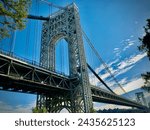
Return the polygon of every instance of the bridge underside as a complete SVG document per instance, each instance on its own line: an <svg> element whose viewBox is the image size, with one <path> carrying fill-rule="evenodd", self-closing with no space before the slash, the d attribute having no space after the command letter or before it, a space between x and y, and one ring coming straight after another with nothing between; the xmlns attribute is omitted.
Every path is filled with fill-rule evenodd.
<svg viewBox="0 0 150 130"><path fill-rule="evenodd" d="M75 110L75 106L73 101L72 92L74 91L73 88L78 82L78 78L72 78L58 74L55 73L47 70L38 66L33 65L11 57L6 55L0 54L0 89L2 90L15 92L19 92L33 94L37 94L44 95L44 97L50 102L46 102L45 106L46 106L49 112L57 112L61 111L61 109L65 108L70 112L76 112ZM120 96L113 94L102 89L91 85L90 87L92 92L92 98L94 102L99 102L108 103L127 106L135 107L141 109L145 109L146 107L142 105L124 98ZM42 98L38 99L36 100L42 100L40 99Z"/></svg>

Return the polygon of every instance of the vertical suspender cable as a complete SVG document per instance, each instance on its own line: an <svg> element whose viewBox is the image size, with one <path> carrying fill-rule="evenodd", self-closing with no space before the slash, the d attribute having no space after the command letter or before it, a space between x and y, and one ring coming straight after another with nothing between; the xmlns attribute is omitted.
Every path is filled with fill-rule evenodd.
<svg viewBox="0 0 150 130"><path fill-rule="evenodd" d="M36 63L37 54L35 53L37 53L38 39L38 29L39 31L38 26L38 21L35 21L35 44L34 55L34 59ZM36 0L36 5L35 10L36 8L36 14L39 15L39 9L38 11L39 7L38 0Z"/></svg>
<svg viewBox="0 0 150 130"><path fill-rule="evenodd" d="M95 54L102 63L110 75L118 85L125 94L126 92L122 86L120 84L112 73L107 65L100 56L99 54L93 45L90 40L87 36L83 30L82 31L83 35L87 41L90 47L91 47Z"/></svg>
<svg viewBox="0 0 150 130"><path fill-rule="evenodd" d="M37 33L36 38L36 63L37 61L37 57L38 59L37 55L39 43L40 40L39 37L40 39L39 34L39 21L37 21L37 30L36 35ZM37 0L37 13L39 16L39 0Z"/></svg>
<svg viewBox="0 0 150 130"><path fill-rule="evenodd" d="M32 54L33 52L32 57L32 61L34 64L34 60L35 50L35 34L36 30L35 23L37 21L33 21L33 25L34 29L33 32L34 30L33 35L34 38L33 43L33 51ZM36 15L36 8L35 10L36 6L36 3L35 3L31 4L33 5L34 12ZM34 1L36 2L36 0Z"/></svg>
<svg viewBox="0 0 150 130"><path fill-rule="evenodd" d="M63 57L67 57L63 54L65 54L64 51L65 46L64 48L65 44L64 46L64 39L62 39L62 67L63 65L62 69L64 70L62 70L65 74L65 71L64 60L65 58Z"/></svg>
<svg viewBox="0 0 150 130"><path fill-rule="evenodd" d="M30 48L30 43L29 45L30 40L31 28L31 21L32 20L28 19L27 24L27 31L26 40L26 44L25 49L27 57L28 55L30 51L29 52ZM31 8L29 8L28 12L32 11L31 10Z"/></svg>
<svg viewBox="0 0 150 130"><path fill-rule="evenodd" d="M25 48L27 56L28 56L29 51L29 47L30 35L31 28L30 23L31 25L30 19L28 19L27 28L26 42L26 47Z"/></svg>
<svg viewBox="0 0 150 130"><path fill-rule="evenodd" d="M16 38L16 30L14 30L12 36L12 41L10 53L13 55L15 46Z"/></svg>
<svg viewBox="0 0 150 130"><path fill-rule="evenodd" d="M34 30L34 43L33 48L34 46L33 51L33 61L35 64L36 60L36 55L37 43L38 39L37 35L38 31L38 23L37 22L39 21L35 21L34 24L35 29ZM36 0L35 3L35 14L38 14L39 10L38 12L38 0Z"/></svg>
<svg viewBox="0 0 150 130"><path fill-rule="evenodd" d="M48 21L49 25L48 31L48 35L49 41L51 39L50 35L52 30L51 31L52 27L51 25L50 27L50 24L51 20ZM54 55L53 53L54 59L54 64L53 62L54 66L54 71L57 71L55 70L56 68L56 64L55 66L56 62L56 58L55 60L56 54L56 49L55 51L56 48L54 46ZM49 19L51 17L52 11L52 6L48 4L49 10ZM48 59L49 61L48 62L52 62L49 60L49 56L48 54ZM48 46L48 50L49 52L49 48ZM49 63L49 64L50 64L51 63Z"/></svg>
<svg viewBox="0 0 150 130"><path fill-rule="evenodd" d="M8 50L7 50L10 55L11 55L11 49L12 51L11 47L12 49L13 39L14 31L12 30L11 29L9 33L10 37L7 38L6 41L8 44ZM5 19L7 21L8 21L6 17ZM5 26L5 25L4 24L4 26ZM7 25L6 24L6 26L7 26ZM11 25L10 24L10 26L11 26Z"/></svg>
<svg viewBox="0 0 150 130"><path fill-rule="evenodd" d="M60 49L60 54L61 66L61 74L63 69L62 67L62 39L60 40L61 42L59 43L60 47L59 45Z"/></svg>
<svg viewBox="0 0 150 130"><path fill-rule="evenodd" d="M12 55L12 51L13 39L14 31L12 29L10 32L10 37L8 38L9 42L8 41L9 54Z"/></svg>

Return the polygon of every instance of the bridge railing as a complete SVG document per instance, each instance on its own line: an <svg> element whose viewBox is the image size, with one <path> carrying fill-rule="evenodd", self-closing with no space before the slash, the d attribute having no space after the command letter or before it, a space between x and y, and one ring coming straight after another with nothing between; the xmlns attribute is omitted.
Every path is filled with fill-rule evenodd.
<svg viewBox="0 0 150 130"><path fill-rule="evenodd" d="M10 52L6 50L1 50L0 48L0 54L2 54L8 56L17 60L19 60L25 62L34 66L42 68L55 73L68 77L70 76L68 75L67 75L64 73L57 70L54 71L50 70L48 70L50 69L39 64L41 63L39 62L28 59L24 57L18 56L13 53Z"/></svg>

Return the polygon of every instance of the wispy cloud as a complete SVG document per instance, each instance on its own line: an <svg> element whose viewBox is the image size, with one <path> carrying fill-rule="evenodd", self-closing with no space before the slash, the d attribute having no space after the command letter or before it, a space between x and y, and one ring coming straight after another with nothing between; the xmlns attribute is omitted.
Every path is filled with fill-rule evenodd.
<svg viewBox="0 0 150 130"><path fill-rule="evenodd" d="M105 69L104 65L101 64L100 66L95 69L95 72L98 73Z"/></svg>
<svg viewBox="0 0 150 130"><path fill-rule="evenodd" d="M136 43L135 42L134 40L127 39L126 43L127 41L127 47L126 45L123 49L123 51L125 51Z"/></svg>
<svg viewBox="0 0 150 130"><path fill-rule="evenodd" d="M117 63L118 61L119 63L119 59L117 58L116 60L112 61L109 63L108 62L108 66L111 66Z"/></svg>
<svg viewBox="0 0 150 130"><path fill-rule="evenodd" d="M125 68L135 64L136 63L142 59L146 56L146 53L144 53L140 54L134 55L129 58L125 60L124 60L117 65L118 67L118 69L125 69Z"/></svg>
<svg viewBox="0 0 150 130"><path fill-rule="evenodd" d="M118 52L120 49L118 48L114 48L114 53Z"/></svg>
<svg viewBox="0 0 150 130"><path fill-rule="evenodd" d="M141 53L143 54L139 54L131 56L125 60L121 60L118 64L118 60L113 61L109 63L108 64L112 74L114 74L115 78L116 77L120 75L124 74L130 70L141 60L146 56L146 53ZM101 64L100 67L99 67L95 69L97 74L99 74L99 75L109 86L113 87L117 84L112 80L110 80L110 75L107 71L104 73L101 72L104 70L104 66L103 68ZM104 88L104 87L96 77L91 73L89 74L90 82L93 85L99 86L103 88ZM125 78L121 80L118 82L122 85L126 84L127 82L127 78ZM114 65L114 63L116 67L115 68L113 67ZM120 93L119 91L118 93Z"/></svg>
<svg viewBox="0 0 150 130"><path fill-rule="evenodd" d="M119 69L115 72L117 73L114 73L115 77L116 77L125 73L132 69L134 66L133 65L125 68Z"/></svg>
<svg viewBox="0 0 150 130"><path fill-rule="evenodd" d="M125 73L133 68L135 65L136 64L144 58L147 54L145 53L140 53L142 54L133 55L128 58L124 59L126 60L122 59L117 65L116 63L116 67L114 70L113 66L111 66L109 67L112 73L116 76L118 76ZM101 75L102 78L105 79L109 77L109 74L107 73L103 75ZM112 63L109 63L110 66Z"/></svg>
<svg viewBox="0 0 150 130"><path fill-rule="evenodd" d="M7 102L0 101L0 112L3 113L31 113L32 112L32 108L35 107L36 101L34 101L26 105L21 105L13 106L9 104L5 103Z"/></svg>
<svg viewBox="0 0 150 130"><path fill-rule="evenodd" d="M135 78L131 80L123 85L122 85L125 91L128 92L129 92L142 87L144 85L144 81L140 76L139 78ZM115 92L120 95L124 93L120 88L115 88L114 91Z"/></svg>
<svg viewBox="0 0 150 130"><path fill-rule="evenodd" d="M113 53L118 57L120 54L121 53L121 49L119 48L114 48Z"/></svg>
<svg viewBox="0 0 150 130"><path fill-rule="evenodd" d="M128 81L126 76L125 78L124 78L119 81L121 85L122 84L123 85L127 83Z"/></svg>
<svg viewBox="0 0 150 130"><path fill-rule="evenodd" d="M120 54L125 51L127 50L136 43L136 40L134 39L134 35L130 35L129 38L125 39L120 42L122 46L120 47L118 47L114 48L113 52L116 56L117 57L121 57Z"/></svg>

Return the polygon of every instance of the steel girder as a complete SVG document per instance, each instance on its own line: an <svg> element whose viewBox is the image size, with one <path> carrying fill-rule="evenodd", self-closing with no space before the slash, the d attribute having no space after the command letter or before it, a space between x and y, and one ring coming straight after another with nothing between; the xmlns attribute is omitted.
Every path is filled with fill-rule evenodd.
<svg viewBox="0 0 150 130"><path fill-rule="evenodd" d="M91 84L92 95L93 101L96 102L100 102L112 104L121 105L127 106L134 107L141 109L147 109L147 107L141 104L136 102L122 97L113 93L109 92L105 90L92 85Z"/></svg>
<svg viewBox="0 0 150 130"><path fill-rule="evenodd" d="M45 99L40 98L36 99L40 102L43 102L43 104L37 104L47 106L48 111L51 112L57 112L61 111L61 109L65 108L70 112L75 112L75 106L74 99L71 88L70 86L74 87L79 83L78 78L67 77L59 74L34 65L9 56L5 54L5 55L0 53L0 90L4 90L8 91L26 93L37 94L44 95ZM89 86L92 92L92 97L93 101L97 102L101 102L115 104L136 107L142 109L146 109L146 106L144 106L128 99L123 98L120 96L111 93L107 91L97 87L96 87L92 85ZM44 106L38 106L39 108Z"/></svg>
<svg viewBox="0 0 150 130"><path fill-rule="evenodd" d="M70 84L70 79L67 77L45 69L40 67L41 66L37 66L29 64L28 63L14 58L3 54L0 54L0 83L3 87L3 89L7 89L13 91L17 91L29 93L37 93L44 94L49 93L48 90L60 91L60 92L64 90L68 91L70 89L69 82Z"/></svg>

